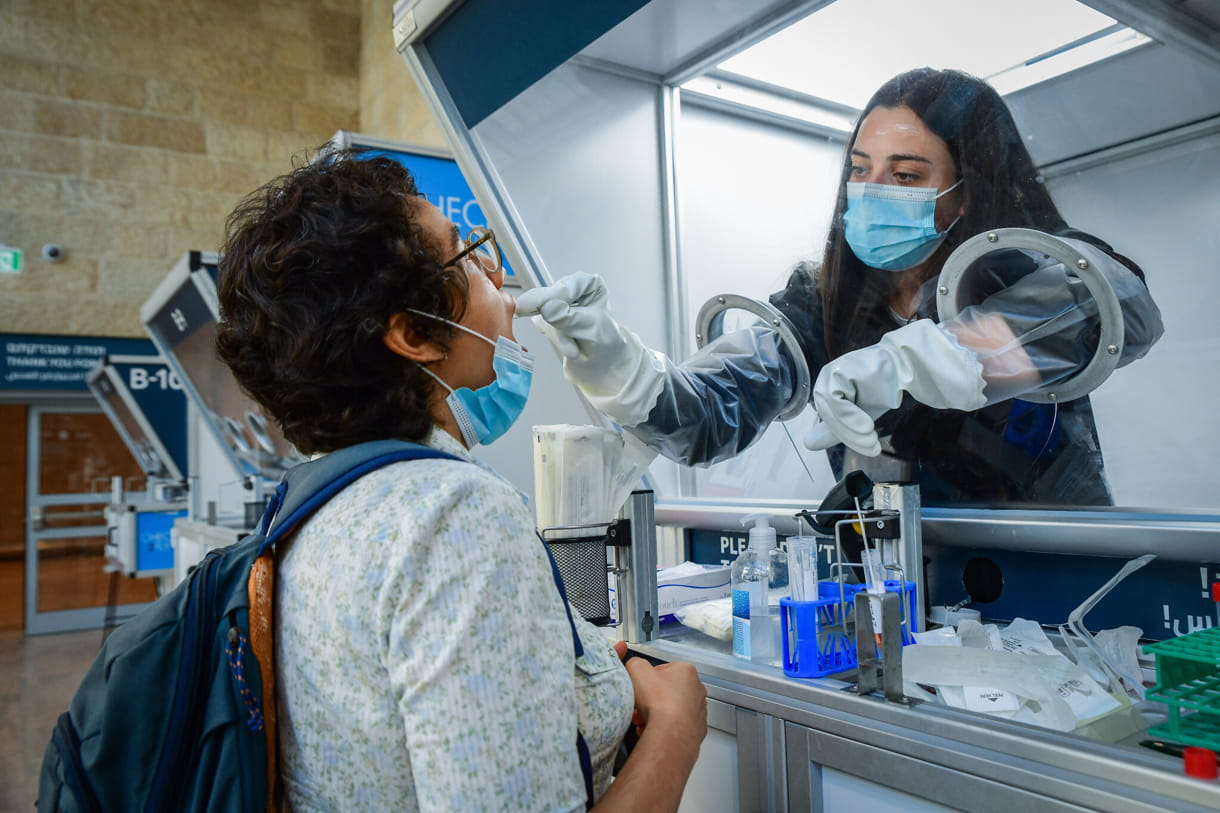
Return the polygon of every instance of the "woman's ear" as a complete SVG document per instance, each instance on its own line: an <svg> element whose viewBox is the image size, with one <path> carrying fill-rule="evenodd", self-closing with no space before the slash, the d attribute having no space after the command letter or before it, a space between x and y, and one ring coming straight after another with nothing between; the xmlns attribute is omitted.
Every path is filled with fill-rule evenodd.
<svg viewBox="0 0 1220 813"><path fill-rule="evenodd" d="M447 358L447 353L433 341L424 338L415 331L411 320L405 313L399 312L390 317L387 328L382 338L383 343L392 352L407 359L422 363L434 362Z"/></svg>

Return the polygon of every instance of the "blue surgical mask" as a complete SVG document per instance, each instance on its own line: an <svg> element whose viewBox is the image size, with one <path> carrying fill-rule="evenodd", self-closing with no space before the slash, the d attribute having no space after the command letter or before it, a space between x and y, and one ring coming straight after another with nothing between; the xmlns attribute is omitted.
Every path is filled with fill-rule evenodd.
<svg viewBox="0 0 1220 813"><path fill-rule="evenodd" d="M904 271L926 261L939 246L956 219L942 232L937 232L934 220L937 199L961 184L961 180L939 193L933 188L909 187L870 183L846 183L847 208L844 214L845 238L853 253L867 266L890 271Z"/></svg>
<svg viewBox="0 0 1220 813"><path fill-rule="evenodd" d="M475 390L464 387L455 390L421 364L420 368L449 392L446 403L454 417L466 446L470 449L479 444L487 445L502 437L521 415L527 401L532 382L533 356L517 343L503 336L494 341L461 325L437 316L412 309L411 313L445 322L494 346L493 367L496 377L490 384Z"/></svg>

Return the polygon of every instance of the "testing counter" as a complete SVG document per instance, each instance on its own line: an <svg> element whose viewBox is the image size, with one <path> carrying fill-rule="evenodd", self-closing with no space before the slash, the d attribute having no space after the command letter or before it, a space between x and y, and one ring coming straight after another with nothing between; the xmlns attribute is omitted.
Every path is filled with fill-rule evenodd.
<svg viewBox="0 0 1220 813"><path fill-rule="evenodd" d="M729 646L697 633L679 633L632 649L662 660L682 660L694 663L709 691L708 734L683 800L683 811L830 811L854 809L858 804L871 811L952 810L987 811L1202 811L1220 808L1220 785L1182 776L1181 760L1129 744L1112 744L924 703L898 704L873 695L858 696L850 683L835 679L792 679L777 668L745 663L734 657Z"/></svg>
<svg viewBox="0 0 1220 813"><path fill-rule="evenodd" d="M1120 725L1108 734L1098 727L1066 733L885 693L881 690L859 693L856 670L810 679L789 677L780 667L736 658L731 644L672 622L655 627L638 621L650 611L644 598L624 607L618 636L629 641L632 651L658 661L686 661L695 665L708 689L708 734L683 798L682 811L836 811L863 805L872 810L1058 811L1063 810L1145 811L1200 811L1220 808L1220 783L1184 776L1182 757L1142 748L1147 722ZM643 504L637 491L625 511L629 524L638 520L724 528L728 510L708 512ZM921 523L929 560L951 559L958 546L937 537L937 520ZM1117 599L1119 617L1131 619L1130 609L1144 601L1159 602L1157 581L1145 576L1135 593L1137 599ZM1178 552L1196 561L1214 550L1214 539L1194 538L1195 547L1180 539ZM632 531L632 540L649 546L660 528L653 524L647 532ZM1112 556L1097 560L1103 570L1115 571L1124 559ZM1098 585L1085 582L1067 599L1073 604ZM1035 612L1046 605L1027 595L1025 608ZM1151 630L1153 637L1173 637L1174 630ZM655 595L655 582L634 588ZM795 524L787 526L776 512L777 526L795 532ZM1164 567L1191 569L1189 564L1165 562ZM933 597L945 586L930 584ZM992 553L1003 553L993 541Z"/></svg>

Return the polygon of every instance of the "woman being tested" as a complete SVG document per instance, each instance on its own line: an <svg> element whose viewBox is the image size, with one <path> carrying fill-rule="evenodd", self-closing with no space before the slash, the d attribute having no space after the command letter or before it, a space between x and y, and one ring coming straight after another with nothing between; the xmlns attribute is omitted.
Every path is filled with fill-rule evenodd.
<svg viewBox="0 0 1220 813"><path fill-rule="evenodd" d="M801 264L771 301L791 322L815 382L811 398L820 420L804 441L812 449L827 449L836 478L886 453L910 467L906 478L920 484L924 503L1005 502L1107 504L1112 503L1089 400L1084 398L1057 405L1022 401L1020 395L1067 378L1087 364L1097 345L1097 306L1064 266L1045 256L1013 250L985 255L973 283L978 303L941 322L936 311L937 276L956 245L983 231L1016 226L1064 237L1088 251L1118 297L1125 323L1121 365L1143 356L1164 330L1139 268L1095 237L1069 229L1045 187L1000 96L988 84L961 72L924 69L898 75L873 94L851 134L827 245L819 267ZM601 277L576 273L549 287L528 291L518 299L518 316L531 315L563 356L565 374L599 409L666 456L685 464L708 464L734 456L755 441L793 395L797 374L776 330L766 325L724 334L680 365L647 349L611 317Z"/></svg>
<svg viewBox="0 0 1220 813"><path fill-rule="evenodd" d="M299 529L287 550L278 553L276 651L283 781L290 807L299 810L584 810L588 795L598 799L595 810L675 809L706 730L706 692L690 664L650 665L638 658L624 666L601 632L565 608L528 508L511 485L468 452L506 432L525 404L533 362L512 337L513 301L502 289L503 264L490 231L466 242L437 208L420 197L407 170L391 160L339 151L297 169L250 196L230 217L218 282L222 314L217 348L244 388L281 424L286 438L305 454L325 453L377 438L410 439L458 458L403 461L369 473L331 499ZM607 791L614 753L633 716L642 733L635 750Z"/></svg>

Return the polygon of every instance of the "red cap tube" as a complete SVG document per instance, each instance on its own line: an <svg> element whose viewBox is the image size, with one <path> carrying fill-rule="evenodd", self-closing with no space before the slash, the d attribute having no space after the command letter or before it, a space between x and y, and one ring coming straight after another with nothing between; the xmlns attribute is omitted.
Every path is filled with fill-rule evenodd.
<svg viewBox="0 0 1220 813"><path fill-rule="evenodd" d="M1183 749L1184 771L1187 776L1203 779L1216 779L1218 774L1217 757L1216 752L1210 749L1196 746L1189 746Z"/></svg>

